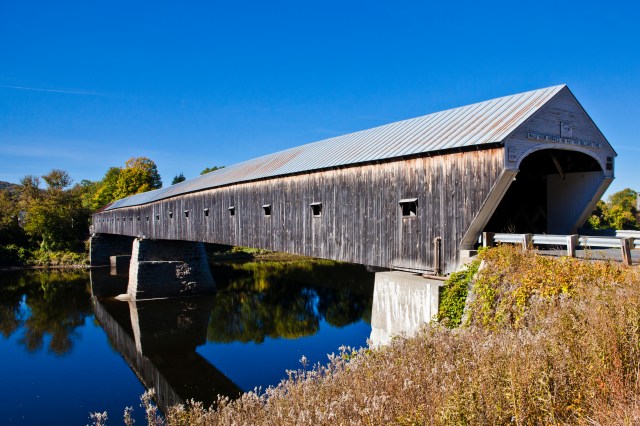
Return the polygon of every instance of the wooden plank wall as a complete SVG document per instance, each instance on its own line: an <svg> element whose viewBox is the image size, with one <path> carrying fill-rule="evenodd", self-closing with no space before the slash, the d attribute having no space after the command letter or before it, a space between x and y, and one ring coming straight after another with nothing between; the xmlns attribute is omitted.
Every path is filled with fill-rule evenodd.
<svg viewBox="0 0 640 426"><path fill-rule="evenodd" d="M543 106L533 115L513 132L505 141L505 149L510 149L517 161L510 161L506 157L506 167L512 169L516 167L516 163L524 158L532 148L541 147L548 149L562 149L583 151L599 159L606 177L613 177L614 173L613 169L606 170L607 157L615 157L615 152L604 136L568 88L565 87L552 99ZM601 144L601 148L589 147L577 147L573 145L558 143L546 143L541 141L528 139L528 133L532 132L540 134L559 137L561 133L560 127L562 122L570 123L572 127L572 138L578 140Z"/></svg>
<svg viewBox="0 0 640 426"><path fill-rule="evenodd" d="M113 210L93 215L94 232L149 237L147 238L199 241L253 247L376 266L407 268L427 271L433 268L433 238L442 237L444 271L448 272L457 266L460 241L500 174L504 160L503 148L488 149L345 168L240 184L193 193L141 206ZM417 216L403 219L399 200L405 198L418 198ZM322 202L322 217L312 217L312 202ZM271 216L266 217L262 207L271 203ZM237 213L232 217L227 209L234 205ZM210 209L208 218L204 213L205 208Z"/></svg>

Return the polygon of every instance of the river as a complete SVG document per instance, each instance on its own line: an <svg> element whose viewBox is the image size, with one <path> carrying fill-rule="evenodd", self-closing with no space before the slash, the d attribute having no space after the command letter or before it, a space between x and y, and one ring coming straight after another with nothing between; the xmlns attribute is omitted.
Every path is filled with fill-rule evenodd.
<svg viewBox="0 0 640 426"><path fill-rule="evenodd" d="M211 404L218 393L233 397L244 391L276 385L287 376L286 371L300 368L303 354L312 363L326 363L328 353L337 352L341 345L364 347L370 336L374 275L363 266L315 260L301 261L225 263L211 267L218 291L211 296L193 298L131 302L93 298L91 285L122 285L127 275L115 275L107 268L66 271L28 271L0 273L0 351L2 362L0 366L0 424L42 424L83 425L89 423L89 412L108 411L111 424L120 424L125 406L133 406L137 424L145 424L139 398L148 386L157 390L156 402L160 408L192 398Z"/></svg>

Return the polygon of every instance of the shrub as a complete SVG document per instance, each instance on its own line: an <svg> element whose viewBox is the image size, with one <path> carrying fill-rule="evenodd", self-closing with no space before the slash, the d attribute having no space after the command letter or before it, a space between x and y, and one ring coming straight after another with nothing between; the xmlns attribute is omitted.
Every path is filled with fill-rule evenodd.
<svg viewBox="0 0 640 426"><path fill-rule="evenodd" d="M640 424L640 268L605 262L580 261L568 258L552 259L511 247L498 247L481 254L486 266L478 273L474 286L476 298L469 306L469 326L452 330L437 324L426 326L413 338L398 337L387 346L355 351L344 347L339 355L330 355L328 364L292 372L287 380L263 393L250 391L233 402L221 397L213 410L194 402L171 408L164 421L171 425L271 425L398 424L402 425L567 424L599 425L610 424ZM462 297L453 297L457 311Z"/></svg>
<svg viewBox="0 0 640 426"><path fill-rule="evenodd" d="M481 261L477 259L468 264L462 271L452 273L448 279L445 286L441 288L439 304L438 319L449 327L458 327L461 323L467 298L469 287L478 270Z"/></svg>
<svg viewBox="0 0 640 426"><path fill-rule="evenodd" d="M30 255L29 251L24 248L18 246L14 244L10 244L5 246L0 245L0 266L20 266L26 264L30 259Z"/></svg>

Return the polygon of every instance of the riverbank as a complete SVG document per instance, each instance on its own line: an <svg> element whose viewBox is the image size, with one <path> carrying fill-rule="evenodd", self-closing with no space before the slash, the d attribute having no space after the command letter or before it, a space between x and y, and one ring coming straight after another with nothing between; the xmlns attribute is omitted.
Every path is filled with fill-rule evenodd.
<svg viewBox="0 0 640 426"><path fill-rule="evenodd" d="M13 245L7 245L5 246L0 246L0 271L17 270L42 269L56 269L61 268L65 269L69 268L73 269L78 268L89 268L89 258L88 253L65 250L58 251L37 249L30 249Z"/></svg>
<svg viewBox="0 0 640 426"><path fill-rule="evenodd" d="M302 356L302 369L289 375L289 379L263 393L248 393L234 401L221 399L216 410L204 408L198 404L174 407L165 417L168 425L208 424L213 425L240 424L311 424L315 425L350 424L475 424L638 424L640 416L640 268L605 262L584 262L569 258L547 258L511 247L500 247L482 253L484 263L473 284L475 294L461 327L450 329L441 324L426 326L415 338L395 338L389 346L356 350L344 347L339 354L329 356L329 365L307 366Z"/></svg>
<svg viewBox="0 0 640 426"><path fill-rule="evenodd" d="M4 257L4 263L0 265L0 272L27 270L52 269L90 269L88 253L79 253L67 251L34 251L14 246L2 246L0 252ZM256 261L263 262L280 262L304 260L309 258L304 256L243 247L236 247L211 245L207 249L208 263Z"/></svg>

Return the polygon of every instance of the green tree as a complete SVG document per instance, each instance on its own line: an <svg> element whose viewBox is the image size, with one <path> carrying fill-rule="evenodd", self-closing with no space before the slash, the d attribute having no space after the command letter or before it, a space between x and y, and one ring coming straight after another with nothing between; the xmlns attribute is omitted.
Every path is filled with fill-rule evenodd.
<svg viewBox="0 0 640 426"><path fill-rule="evenodd" d="M60 191L67 187L71 184L72 180L67 172L59 169L53 169L47 174L42 176L48 186L50 190L56 190Z"/></svg>
<svg viewBox="0 0 640 426"><path fill-rule="evenodd" d="M83 207L90 209L92 209L92 203L98 189L100 185L100 182L95 182L88 180L84 179L73 187L73 191L77 191L80 195L82 202Z"/></svg>
<svg viewBox="0 0 640 426"><path fill-rule="evenodd" d="M85 188L86 192L82 199L89 199L88 205L93 211L97 210L121 198L155 189L162 188L162 182L155 163L151 160L145 157L130 158L126 163L124 168L116 167L109 168L102 180L94 184Z"/></svg>
<svg viewBox="0 0 640 426"><path fill-rule="evenodd" d="M155 163L151 160L145 157L130 158L126 163L125 168L121 170L117 182L115 194L115 199L120 199L132 195L160 188L162 187L162 182Z"/></svg>
<svg viewBox="0 0 640 426"><path fill-rule="evenodd" d="M174 176L173 181L172 179L171 185L174 185L181 182L185 181L186 179L183 173L182 172L178 175Z"/></svg>
<svg viewBox="0 0 640 426"><path fill-rule="evenodd" d="M66 172L55 169L42 177L49 187L44 192L35 185L39 182L31 176L27 176L21 181L23 185L20 206L26 213L24 223L24 232L44 250L59 250L72 248L87 235L88 229L89 210L82 205L82 200L79 191L68 190L64 189L71 184L71 179Z"/></svg>
<svg viewBox="0 0 640 426"><path fill-rule="evenodd" d="M2 189L0 192L0 244L14 244L19 243L24 239L22 229L19 225L19 220L20 210L17 202L17 198L9 193L9 191Z"/></svg>
<svg viewBox="0 0 640 426"><path fill-rule="evenodd" d="M200 174L201 175L208 173L224 168L226 166L215 166L211 167L208 167L201 171Z"/></svg>
<svg viewBox="0 0 640 426"><path fill-rule="evenodd" d="M41 189L39 188L40 182L40 178L36 176L32 175L27 175L20 180L21 191L20 189L20 203L29 203L30 201L38 199L41 195Z"/></svg>
<svg viewBox="0 0 640 426"><path fill-rule="evenodd" d="M118 167L109 168L104 177L97 185L95 192L91 199L90 205L91 209L95 211L116 200L116 195L118 180L122 169Z"/></svg>
<svg viewBox="0 0 640 426"><path fill-rule="evenodd" d="M636 206L637 198L637 192L631 189L627 188L613 194L609 197L608 202L599 201L589 220L588 218L587 226L596 229L636 230L640 228L638 213Z"/></svg>

